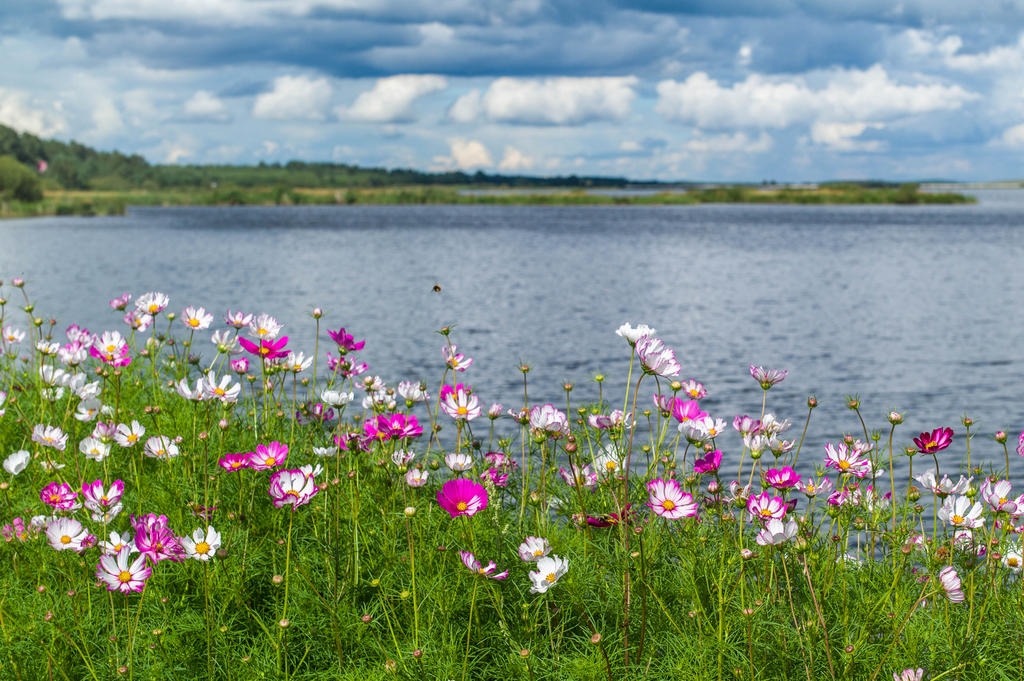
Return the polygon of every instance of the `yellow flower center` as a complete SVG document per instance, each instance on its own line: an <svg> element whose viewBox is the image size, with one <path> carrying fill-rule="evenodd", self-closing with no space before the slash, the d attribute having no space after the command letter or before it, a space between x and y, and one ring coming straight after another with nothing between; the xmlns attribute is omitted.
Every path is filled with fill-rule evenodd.
<svg viewBox="0 0 1024 681"><path fill-rule="evenodd" d="M219 396L226 396L226 391L222 388L218 387L214 389L214 393Z"/></svg>
<svg viewBox="0 0 1024 681"><path fill-rule="evenodd" d="M456 409L456 413L460 415L464 415L468 414L468 409L464 406L460 406Z"/></svg>
<svg viewBox="0 0 1024 681"><path fill-rule="evenodd" d="M117 346L112 344L106 347L106 350L108 354L112 354L115 350L116 352Z"/></svg>
<svg viewBox="0 0 1024 681"><path fill-rule="evenodd" d="M1019 560L1015 557L1008 557L1007 560L1007 565L1013 567L1014 567L1018 566L1019 562Z"/></svg>
<svg viewBox="0 0 1024 681"><path fill-rule="evenodd" d="M609 462L606 462L605 466L608 471L612 471L616 469L617 465L616 463L612 461L607 461Z"/></svg>
<svg viewBox="0 0 1024 681"><path fill-rule="evenodd" d="M200 323L198 319L194 318L187 320L187 324L193 327L198 327Z"/></svg>
<svg viewBox="0 0 1024 681"><path fill-rule="evenodd" d="M151 304L148 309L149 314L156 314L159 310L159 306L155 304Z"/></svg>
<svg viewBox="0 0 1024 681"><path fill-rule="evenodd" d="M838 466L840 470L844 471L850 468L850 464L848 461L842 460L838 462Z"/></svg>
<svg viewBox="0 0 1024 681"><path fill-rule="evenodd" d="M51 503L55 504L59 502L61 497L57 494L51 494L49 498Z"/></svg>
<svg viewBox="0 0 1024 681"><path fill-rule="evenodd" d="M465 511L469 508L468 507L467 503L461 501L456 504L456 509L459 511Z"/></svg>
<svg viewBox="0 0 1024 681"><path fill-rule="evenodd" d="M539 557L543 555L543 551L542 549L538 549L533 552L534 557Z"/></svg>
<svg viewBox="0 0 1024 681"><path fill-rule="evenodd" d="M767 508L765 508L760 510L760 515L764 517L770 517L772 514L771 510Z"/></svg>
<svg viewBox="0 0 1024 681"><path fill-rule="evenodd" d="M275 458L271 457L267 457L264 462L266 466L272 466L276 464L277 463Z"/></svg>
<svg viewBox="0 0 1024 681"><path fill-rule="evenodd" d="M118 573L118 578L119 582L124 583L128 583L132 578L131 572L125 570Z"/></svg>
<svg viewBox="0 0 1024 681"><path fill-rule="evenodd" d="M134 433L130 433L126 438L126 440L130 443L134 443L138 441L138 435Z"/></svg>
<svg viewBox="0 0 1024 681"><path fill-rule="evenodd" d="M671 500L665 500L661 503L665 511L671 511L675 508L676 504Z"/></svg>
<svg viewBox="0 0 1024 681"><path fill-rule="evenodd" d="M205 541L196 544L195 549L197 554L205 555L209 553L210 549L210 545Z"/></svg>
<svg viewBox="0 0 1024 681"><path fill-rule="evenodd" d="M71 543L72 539L69 535L65 535L60 538L60 542L65 545Z"/></svg>
<svg viewBox="0 0 1024 681"><path fill-rule="evenodd" d="M554 573L550 573L544 578L550 583L554 583L556 580L556 576Z"/></svg>
<svg viewBox="0 0 1024 681"><path fill-rule="evenodd" d="M964 517L956 514L954 514L951 518L951 522L954 524L960 524L964 522Z"/></svg>

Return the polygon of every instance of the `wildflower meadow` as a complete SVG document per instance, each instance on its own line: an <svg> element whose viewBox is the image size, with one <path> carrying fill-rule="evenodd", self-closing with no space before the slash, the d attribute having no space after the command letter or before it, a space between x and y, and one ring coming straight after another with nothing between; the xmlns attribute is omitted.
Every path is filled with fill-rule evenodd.
<svg viewBox="0 0 1024 681"><path fill-rule="evenodd" d="M716 377L687 377L667 340L645 325L620 327L621 362L603 369L626 378L623 392L598 375L598 401L578 403L568 382L558 405L533 400L530 366L521 365L515 394L483 395L473 389L474 359L454 327L440 328L432 383L378 375L362 360L357 318L336 329L319 308L308 318L314 347L297 348L272 314L175 305L160 291L114 298L109 328L92 330L39 316L23 280L0 284L0 451L4 572L0 592L0 679L599 679L885 679L1024 679L1024 602L1020 580L1024 498L1011 486L1011 467L1023 452L1005 432L981 433L966 416L909 431L903 414L848 400L851 434L821 447L804 447L818 399L792 404L773 399L788 370L741 363L722 371L749 373L747 414L708 414L701 405Z"/></svg>

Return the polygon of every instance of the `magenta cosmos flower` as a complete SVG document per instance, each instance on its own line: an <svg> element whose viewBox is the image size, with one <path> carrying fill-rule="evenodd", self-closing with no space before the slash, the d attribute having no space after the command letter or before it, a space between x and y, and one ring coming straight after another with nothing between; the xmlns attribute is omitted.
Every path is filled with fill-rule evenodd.
<svg viewBox="0 0 1024 681"><path fill-rule="evenodd" d="M931 433L922 433L913 439L920 453L934 454L947 448L951 444L953 433L952 427L934 429Z"/></svg>
<svg viewBox="0 0 1024 681"><path fill-rule="evenodd" d="M453 344L450 347L446 345L442 349L442 353L447 365L455 371L464 372L473 364L473 358L466 358L464 354L457 352L457 346Z"/></svg>
<svg viewBox="0 0 1024 681"><path fill-rule="evenodd" d="M762 389L766 391L778 383L785 379L788 374L788 370L780 369L770 369L759 366L750 365L749 371L751 376L758 382Z"/></svg>
<svg viewBox="0 0 1024 681"><path fill-rule="evenodd" d="M865 477L871 470L871 461L863 455L867 452L858 447L849 447L844 443L836 444L826 443L826 467L834 468L843 473L848 473L858 477Z"/></svg>
<svg viewBox="0 0 1024 681"><path fill-rule="evenodd" d="M274 505L279 508L291 505L293 510L302 505L308 504L319 490L314 481L313 476L301 470L279 470L271 476L268 492Z"/></svg>
<svg viewBox="0 0 1024 681"><path fill-rule="evenodd" d="M249 453L249 467L255 470L268 470L277 466L283 465L287 458L289 449L288 446L277 441L273 441L267 445L257 445L256 450Z"/></svg>
<svg viewBox="0 0 1024 681"><path fill-rule="evenodd" d="M416 437L420 436L423 430L415 416L400 414L387 415L380 414L364 423L364 441L368 443L374 441L382 442L393 439Z"/></svg>
<svg viewBox="0 0 1024 681"><path fill-rule="evenodd" d="M365 341L355 342L353 335L346 333L344 326L337 331L326 331L333 341L338 345L339 353L343 355L351 351L357 351L363 349L365 345Z"/></svg>
<svg viewBox="0 0 1024 681"><path fill-rule="evenodd" d="M438 504L447 511L452 518L463 515L472 516L487 507L488 501L488 496L486 488L477 483L465 478L460 478L445 482L437 494Z"/></svg>
<svg viewBox="0 0 1024 681"><path fill-rule="evenodd" d="M290 352L283 348L288 343L288 336L283 336L275 340L261 339L258 345L247 339L239 336L238 341L243 348L250 353L263 359L273 359L287 356Z"/></svg>
<svg viewBox="0 0 1024 681"><path fill-rule="evenodd" d="M249 467L250 463L250 457L252 453L229 453L221 457L217 462L221 467L230 472L234 472Z"/></svg>
<svg viewBox="0 0 1024 681"><path fill-rule="evenodd" d="M787 466L781 469L769 469L764 475L765 482L771 487L781 490L791 489L799 484L801 476L795 472L792 468Z"/></svg>
<svg viewBox="0 0 1024 681"><path fill-rule="evenodd" d="M673 479L665 480L658 478L647 483L649 494L649 505L656 514L669 520L695 516L697 512L697 505L694 501L692 495L681 490L677 481Z"/></svg>
<svg viewBox="0 0 1024 681"><path fill-rule="evenodd" d="M635 348L643 368L646 372L665 377L673 377L678 375L681 369L676 359L674 351L667 347L660 339L649 336L642 336L636 343Z"/></svg>
<svg viewBox="0 0 1024 681"><path fill-rule="evenodd" d="M106 584L109 591L118 591L125 593L142 591L145 586L145 582L151 574L151 569L147 564L145 555L139 555L133 562L129 563L129 557L132 550L128 547L122 547L115 556L105 554L101 557L95 573L97 578Z"/></svg>
<svg viewBox="0 0 1024 681"><path fill-rule="evenodd" d="M721 450L716 449L701 458L697 458L694 463L694 472L699 474L716 472L720 466L722 458L722 454Z"/></svg>
<svg viewBox="0 0 1024 681"><path fill-rule="evenodd" d="M76 498L78 493L72 490L68 484L64 483L52 482L43 488L40 492L40 499L55 509L64 510L74 509L77 505Z"/></svg>
<svg viewBox="0 0 1024 681"><path fill-rule="evenodd" d="M693 420L701 420L709 415L700 408L697 400L683 400L679 398L674 398L671 409L672 416L681 424Z"/></svg>
<svg viewBox="0 0 1024 681"><path fill-rule="evenodd" d="M747 507L752 517L765 521L772 518L780 520L785 516L787 508L785 500L780 497L773 496L771 492L765 491L758 495L750 497L747 503Z"/></svg>

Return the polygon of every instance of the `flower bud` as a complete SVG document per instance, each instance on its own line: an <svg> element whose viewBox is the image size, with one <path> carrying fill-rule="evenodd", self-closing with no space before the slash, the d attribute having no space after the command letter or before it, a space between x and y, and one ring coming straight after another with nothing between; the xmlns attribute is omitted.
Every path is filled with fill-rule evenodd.
<svg viewBox="0 0 1024 681"><path fill-rule="evenodd" d="M312 315L314 319L320 319L323 315L323 310L319 307L315 307L312 312Z"/></svg>
<svg viewBox="0 0 1024 681"><path fill-rule="evenodd" d="M998 443L1003 444L1007 441L1007 434L1003 431L997 431L995 435L995 439Z"/></svg>
<svg viewBox="0 0 1024 681"><path fill-rule="evenodd" d="M411 517L415 516L416 512L416 508L413 506L408 506L404 509L404 513L407 517Z"/></svg>

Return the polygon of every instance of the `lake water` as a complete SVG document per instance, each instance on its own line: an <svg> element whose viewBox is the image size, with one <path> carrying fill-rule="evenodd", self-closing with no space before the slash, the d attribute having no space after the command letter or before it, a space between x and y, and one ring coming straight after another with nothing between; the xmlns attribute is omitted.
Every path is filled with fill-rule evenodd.
<svg viewBox="0 0 1024 681"><path fill-rule="evenodd" d="M573 381L573 404L597 398L594 373L606 373L605 396L621 406L629 348L613 331L623 322L648 323L676 351L685 376L707 384L706 410L730 421L736 413L760 413L761 390L748 375L749 363L789 369L790 375L768 395L768 410L793 420L792 436L799 438L809 393L819 398L801 460L819 462L825 441L862 430L843 395L858 393L869 428L889 429L884 417L891 408L905 412L908 421L896 431L900 446L922 430L949 425L958 433L946 461L963 456L965 412L978 423L971 458L1002 462L1002 448L986 436L1005 428L1013 444L1024 423L1024 325L1020 310L1024 280L1024 191L980 191L974 206L866 206L832 207L758 205L652 206L425 206L132 208L126 217L54 218L0 222L0 279L24 276L39 315L99 330L124 327L106 301L123 292L164 291L176 312L194 303L220 314L227 308L270 312L284 322L293 348L313 352L313 306L325 309L324 328L344 326L367 343L363 358L391 385L402 379L423 379L435 393L442 368L440 326L455 325L454 341L475 363L464 376L484 402L514 405L522 400L521 362L528 362L531 399L565 404L562 382ZM738 439L731 432L722 444L729 458L739 454ZM322 333L320 357L332 342Z"/></svg>

